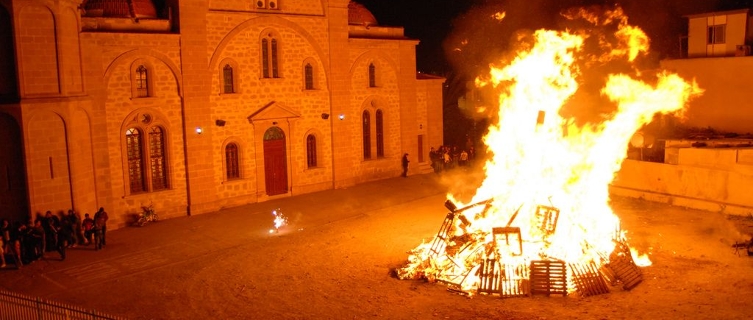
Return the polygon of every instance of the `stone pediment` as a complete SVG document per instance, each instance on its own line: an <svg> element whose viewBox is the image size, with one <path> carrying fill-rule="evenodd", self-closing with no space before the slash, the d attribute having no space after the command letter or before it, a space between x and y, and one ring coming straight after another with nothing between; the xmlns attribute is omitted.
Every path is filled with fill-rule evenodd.
<svg viewBox="0 0 753 320"><path fill-rule="evenodd" d="M252 123L255 121L270 120L279 120L284 119L299 118L300 114L288 107L281 103L273 101L251 114L248 118L249 122Z"/></svg>

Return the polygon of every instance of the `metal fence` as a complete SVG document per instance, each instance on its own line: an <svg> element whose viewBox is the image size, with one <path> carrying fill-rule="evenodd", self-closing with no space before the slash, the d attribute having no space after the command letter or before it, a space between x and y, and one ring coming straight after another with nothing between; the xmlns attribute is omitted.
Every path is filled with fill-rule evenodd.
<svg viewBox="0 0 753 320"><path fill-rule="evenodd" d="M0 290L0 319L5 320L45 320L49 319L82 320L101 320L105 319L120 320L125 318L110 315L100 312L56 302L49 301L20 294Z"/></svg>

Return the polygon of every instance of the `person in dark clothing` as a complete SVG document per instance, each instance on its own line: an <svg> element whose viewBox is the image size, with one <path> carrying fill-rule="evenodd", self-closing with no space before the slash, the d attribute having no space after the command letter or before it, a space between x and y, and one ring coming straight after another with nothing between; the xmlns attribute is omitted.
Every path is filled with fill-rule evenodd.
<svg viewBox="0 0 753 320"><path fill-rule="evenodd" d="M64 227L60 229L60 230L57 234L58 239L57 240L57 250L61 257L61 261L66 259L66 249L68 245L68 241L70 240L72 230L69 228Z"/></svg>
<svg viewBox="0 0 753 320"><path fill-rule="evenodd" d="M57 234L59 230L60 226L60 221L57 216L53 215L51 211L47 211L42 219L42 223L41 226L43 229L45 237L44 246L44 252L52 251L57 249Z"/></svg>
<svg viewBox="0 0 753 320"><path fill-rule="evenodd" d="M405 153L403 157L402 158L402 164L403 170L402 177L407 177L408 167L409 162L411 162L408 159L408 153Z"/></svg>
<svg viewBox="0 0 753 320"><path fill-rule="evenodd" d="M100 236L101 246L105 246L106 244L107 221L109 218L107 212L101 206L96 214L95 212L94 220L95 224L100 228ZM96 237L96 232L95 235Z"/></svg>
<svg viewBox="0 0 753 320"><path fill-rule="evenodd" d="M87 212L82 222L82 227L84 234L84 244L87 245L94 240L91 239L93 235L94 221L89 215Z"/></svg>

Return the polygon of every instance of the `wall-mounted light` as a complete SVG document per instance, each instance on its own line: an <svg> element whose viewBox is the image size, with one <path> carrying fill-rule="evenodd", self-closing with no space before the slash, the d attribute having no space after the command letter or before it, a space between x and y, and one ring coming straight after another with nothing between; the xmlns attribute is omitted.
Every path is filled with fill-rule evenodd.
<svg viewBox="0 0 753 320"><path fill-rule="evenodd" d="M271 122L273 123L271 124L276 126L278 123L276 122Z"/></svg>
<svg viewBox="0 0 753 320"><path fill-rule="evenodd" d="M344 120L345 116L344 114L340 114L339 117L340 120Z"/></svg>
<svg viewBox="0 0 753 320"><path fill-rule="evenodd" d="M200 127L196 127L195 131L196 131L197 134L201 134L203 133L203 129Z"/></svg>

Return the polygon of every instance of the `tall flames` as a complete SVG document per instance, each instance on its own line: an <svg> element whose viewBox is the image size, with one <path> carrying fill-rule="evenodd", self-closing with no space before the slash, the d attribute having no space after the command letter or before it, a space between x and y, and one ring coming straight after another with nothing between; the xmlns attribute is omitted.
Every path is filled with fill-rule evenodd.
<svg viewBox="0 0 753 320"><path fill-rule="evenodd" d="M627 74L608 74L600 94L613 104L614 111L601 116L602 121L584 123L563 115L563 109L578 91L582 73L597 68L599 62L620 60L627 64L648 51L648 37L638 28L630 25L619 7L600 16L585 10L572 11L565 16L572 19L579 18L594 26L613 26L616 30L609 39L594 35L600 54L586 53L584 47L588 34L568 31L538 30L510 62L500 67L492 66L489 75L476 80L477 87L491 86L498 91L498 122L490 126L484 140L491 154L484 166L486 177L470 203L464 204L447 195L459 210L447 230L431 242L420 245L412 251L407 265L397 271L400 278L424 278L452 284L470 294L479 286L482 261L492 259L508 266L527 266L534 260L553 259L571 264L606 264L617 243L626 243L625 233L609 205L608 187L626 156L629 139L643 126L649 123L657 113L672 113L681 111L691 97L700 93L700 88L669 72L658 72L649 84Z"/></svg>

